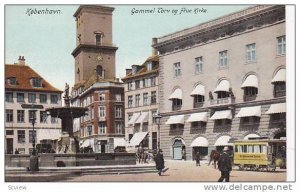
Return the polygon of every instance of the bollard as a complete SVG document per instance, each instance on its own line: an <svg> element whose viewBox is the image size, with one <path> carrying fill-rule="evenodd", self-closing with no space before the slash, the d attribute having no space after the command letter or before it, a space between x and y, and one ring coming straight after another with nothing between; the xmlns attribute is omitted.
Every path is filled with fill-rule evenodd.
<svg viewBox="0 0 300 192"><path fill-rule="evenodd" d="M29 167L30 171L34 172L35 171L39 171L39 167L38 156L34 155L31 155L30 158L30 166Z"/></svg>

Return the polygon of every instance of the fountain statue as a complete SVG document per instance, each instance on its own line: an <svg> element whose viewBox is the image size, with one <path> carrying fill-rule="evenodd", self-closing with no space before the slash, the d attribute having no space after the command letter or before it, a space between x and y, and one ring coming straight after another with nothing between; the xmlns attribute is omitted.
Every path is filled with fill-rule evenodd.
<svg viewBox="0 0 300 192"><path fill-rule="evenodd" d="M63 107L55 107L46 109L46 110L50 115L52 117L61 119L62 133L62 135L57 144L57 148L56 152L59 153L66 153L71 154L78 153L79 151L79 141L74 137L73 132L73 121L75 118L79 118L85 115L85 114L88 109L84 107L76 107L70 106L69 85L66 83L65 87L64 96L63 95L65 106Z"/></svg>

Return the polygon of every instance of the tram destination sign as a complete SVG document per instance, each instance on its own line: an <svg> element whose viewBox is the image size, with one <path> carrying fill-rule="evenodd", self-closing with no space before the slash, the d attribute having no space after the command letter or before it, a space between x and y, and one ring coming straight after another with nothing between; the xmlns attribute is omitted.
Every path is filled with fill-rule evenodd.
<svg viewBox="0 0 300 192"><path fill-rule="evenodd" d="M20 106L24 109L42 109L45 107L43 105L39 105L29 104L23 104Z"/></svg>

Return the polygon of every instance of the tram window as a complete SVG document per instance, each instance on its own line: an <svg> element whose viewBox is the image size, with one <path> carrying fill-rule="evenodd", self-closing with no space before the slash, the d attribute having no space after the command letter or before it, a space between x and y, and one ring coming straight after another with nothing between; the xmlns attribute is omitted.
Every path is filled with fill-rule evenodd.
<svg viewBox="0 0 300 192"><path fill-rule="evenodd" d="M260 145L254 145L254 151L252 152L257 153L261 153L261 150L260 147L261 149Z"/></svg>
<svg viewBox="0 0 300 192"><path fill-rule="evenodd" d="M247 153L248 149L247 151L247 145L244 145L243 148L243 152L246 153Z"/></svg>
<svg viewBox="0 0 300 192"><path fill-rule="evenodd" d="M264 145L262 147L262 153L266 153L267 151L267 147L268 146Z"/></svg>
<svg viewBox="0 0 300 192"><path fill-rule="evenodd" d="M253 153L254 152L253 149L253 145L249 145L248 147L248 151L247 149L248 153Z"/></svg>

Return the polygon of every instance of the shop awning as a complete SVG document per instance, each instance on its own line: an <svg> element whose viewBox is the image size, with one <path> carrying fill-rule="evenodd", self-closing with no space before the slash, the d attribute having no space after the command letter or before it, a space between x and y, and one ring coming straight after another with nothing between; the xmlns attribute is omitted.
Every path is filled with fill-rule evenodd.
<svg viewBox="0 0 300 192"><path fill-rule="evenodd" d="M128 125L134 125L136 121L141 114L139 113L134 113L130 120L129 119Z"/></svg>
<svg viewBox="0 0 300 192"><path fill-rule="evenodd" d="M197 85L191 93L190 95L192 96L196 95L200 95L204 96L205 94L205 87L203 85L199 84L200 85Z"/></svg>
<svg viewBox="0 0 300 192"><path fill-rule="evenodd" d="M177 89L172 93L168 99L170 100L175 99L182 99L182 90L178 88L179 89Z"/></svg>
<svg viewBox="0 0 300 192"><path fill-rule="evenodd" d="M230 143L229 144L229 140L232 138L229 136L226 135L219 137L216 141L214 145L215 146L231 146L234 144Z"/></svg>
<svg viewBox="0 0 300 192"><path fill-rule="evenodd" d="M286 103L279 103L275 104L271 104L271 105L267 112L265 113L267 114L271 114L282 113L286 113Z"/></svg>
<svg viewBox="0 0 300 192"><path fill-rule="evenodd" d="M249 75L246 79L241 86L241 88L249 87L253 87L258 88L258 80L256 76L254 75Z"/></svg>
<svg viewBox="0 0 300 192"><path fill-rule="evenodd" d="M147 112L142 112L142 113L136 121L135 123L138 124L136 123L141 123L148 122L148 118L149 114L148 116L149 113Z"/></svg>
<svg viewBox="0 0 300 192"><path fill-rule="evenodd" d="M253 134L249 134L244 137L244 140L249 140L249 138L257 138L261 137L257 134L251 133Z"/></svg>
<svg viewBox="0 0 300 192"><path fill-rule="evenodd" d="M133 146L138 146L148 133L149 132L138 132L134 134L130 141L130 145Z"/></svg>
<svg viewBox="0 0 300 192"><path fill-rule="evenodd" d="M198 121L207 122L207 112L202 112L200 113L195 113L191 114L187 120L187 122L196 122Z"/></svg>
<svg viewBox="0 0 300 192"><path fill-rule="evenodd" d="M237 115L235 116L240 118L243 117L249 117L253 116L260 117L261 115L261 106L256 106L252 107L247 107L241 108Z"/></svg>
<svg viewBox="0 0 300 192"><path fill-rule="evenodd" d="M125 147L126 145L126 140L123 138L114 138L114 148L119 147Z"/></svg>
<svg viewBox="0 0 300 192"><path fill-rule="evenodd" d="M174 116L170 116L166 123L167 124L184 124L184 115L178 115Z"/></svg>
<svg viewBox="0 0 300 192"><path fill-rule="evenodd" d="M86 139L84 140L83 140L79 143L81 143L80 146L81 147L92 147L93 149L94 141L93 139Z"/></svg>
<svg viewBox="0 0 300 192"><path fill-rule="evenodd" d="M38 129L36 133L38 135L36 136L38 141L45 140L56 140L60 138L61 136L61 129Z"/></svg>
<svg viewBox="0 0 300 192"><path fill-rule="evenodd" d="M192 147L208 147L208 140L206 138L202 137L197 137L191 144Z"/></svg>
<svg viewBox="0 0 300 192"><path fill-rule="evenodd" d="M214 91L215 92L222 91L229 92L230 85L229 81L225 80L222 80L218 85Z"/></svg>
<svg viewBox="0 0 300 192"><path fill-rule="evenodd" d="M286 80L286 69L279 69L281 70L277 71L276 75L274 76L271 82L273 83L278 82L285 82Z"/></svg>
<svg viewBox="0 0 300 192"><path fill-rule="evenodd" d="M212 120L225 119L232 119L232 114L231 110L224 110L220 111L216 111L210 119Z"/></svg>

